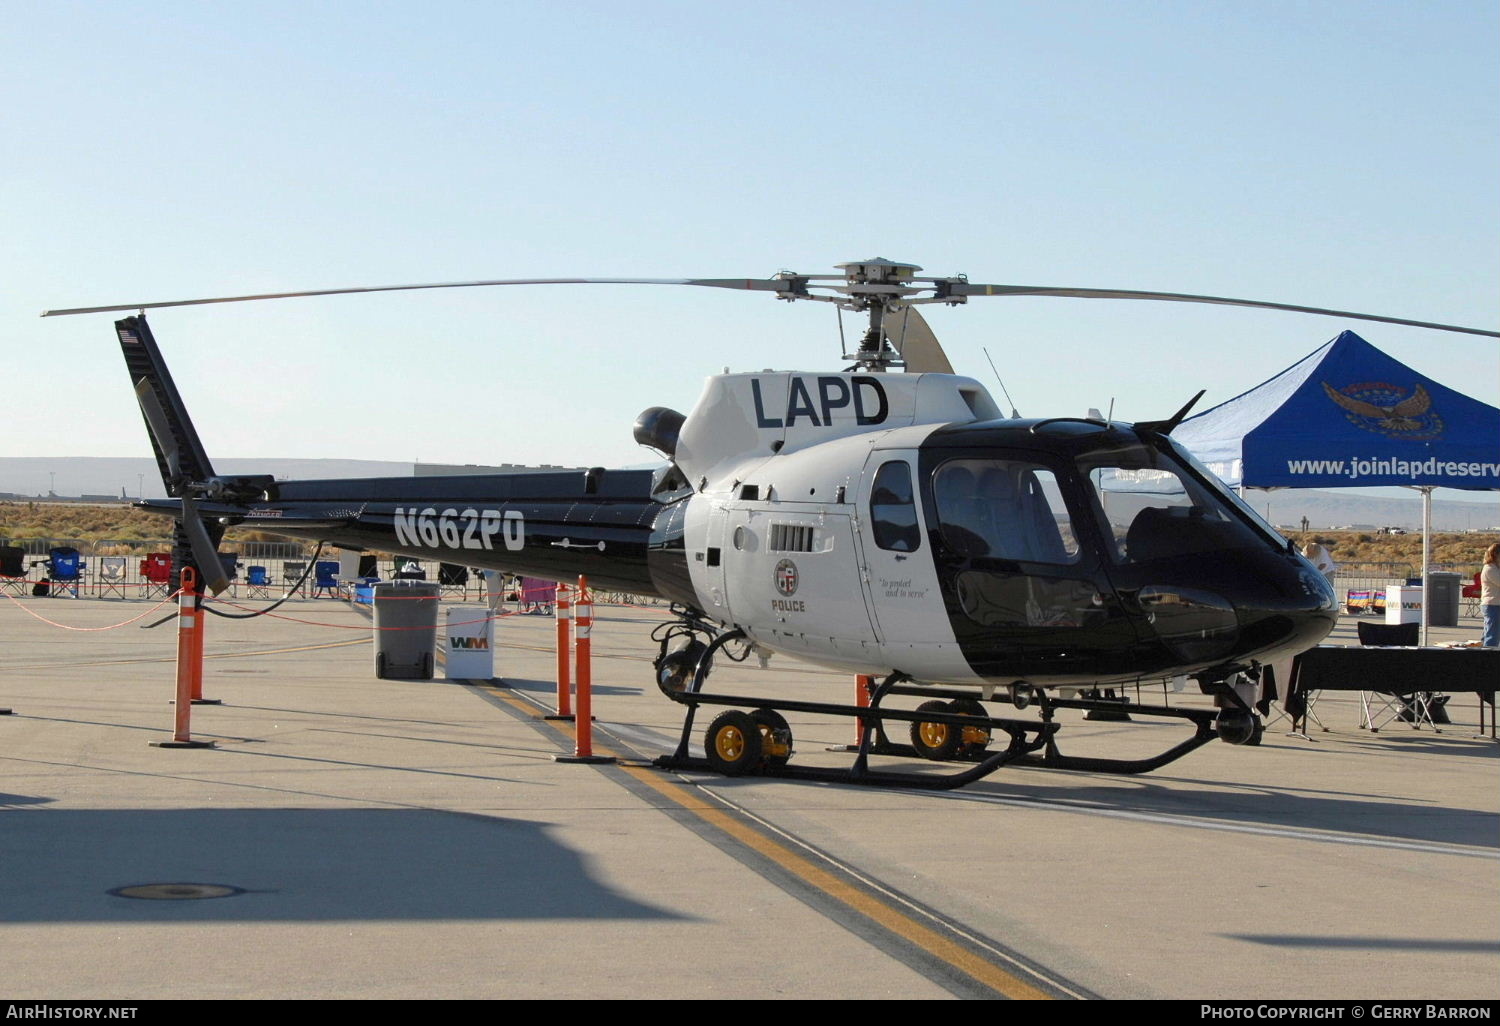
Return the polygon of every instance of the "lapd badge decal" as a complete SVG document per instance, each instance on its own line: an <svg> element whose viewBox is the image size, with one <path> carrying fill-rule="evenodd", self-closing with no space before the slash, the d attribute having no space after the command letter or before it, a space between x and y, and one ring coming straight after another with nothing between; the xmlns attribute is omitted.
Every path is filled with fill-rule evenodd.
<svg viewBox="0 0 1500 1026"><path fill-rule="evenodd" d="M782 595L789 596L795 594L798 586L798 572L794 563L789 559L781 559L775 567L774 576L776 588Z"/></svg>
<svg viewBox="0 0 1500 1026"><path fill-rule="evenodd" d="M1330 399L1343 410L1346 418L1357 427L1392 438L1426 440L1441 436L1445 423L1431 408L1433 399L1419 382L1410 390L1386 383L1356 383L1337 390L1324 381L1322 387Z"/></svg>

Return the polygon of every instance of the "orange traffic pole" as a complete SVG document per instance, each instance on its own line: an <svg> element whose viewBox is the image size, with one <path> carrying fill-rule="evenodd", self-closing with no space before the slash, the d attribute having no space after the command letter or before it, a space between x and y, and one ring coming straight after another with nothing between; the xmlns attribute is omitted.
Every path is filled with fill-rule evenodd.
<svg viewBox="0 0 1500 1026"><path fill-rule="evenodd" d="M868 708L870 703L870 695L875 685L873 675L856 675L856 704L861 708ZM863 734L867 721L862 717L857 717L856 722L856 735L854 743L857 747L862 741Z"/></svg>
<svg viewBox="0 0 1500 1026"><path fill-rule="evenodd" d="M193 629L193 658L196 668L193 677L193 689L191 697L191 705L211 705L222 704L220 699L205 699L202 694L203 676L202 668L205 649L205 637L207 614L203 607L206 596L200 591L198 595L198 613ZM192 568L184 568L185 572Z"/></svg>
<svg viewBox="0 0 1500 1026"><path fill-rule="evenodd" d="M592 599L588 589L586 577L580 575L578 586L578 601L575 619L575 645L577 694L577 722L575 756L586 757L592 755L591 736L591 651Z"/></svg>
<svg viewBox="0 0 1500 1026"><path fill-rule="evenodd" d="M866 708L870 706L871 696L876 687L873 675L856 675L855 701L858 708ZM827 751L854 752L859 750L865 728L867 723L877 722L858 715L855 719L855 735L854 742L849 745L829 747Z"/></svg>
<svg viewBox="0 0 1500 1026"><path fill-rule="evenodd" d="M190 567L183 567L180 576L176 692L173 738L167 741L149 743L155 747L184 748L213 747L212 741L195 741L191 738L190 717L193 693L201 688L202 658L201 635L201 612L195 571Z"/></svg>
<svg viewBox="0 0 1500 1026"><path fill-rule="evenodd" d="M201 671L201 662L195 650L197 622L201 616L196 589L196 575L192 567L184 567L181 572L181 586L179 596L177 683L174 741L190 741L190 715L192 693L200 686L197 679Z"/></svg>
<svg viewBox="0 0 1500 1026"><path fill-rule="evenodd" d="M591 680L591 659L592 597L585 576L579 575L575 615L577 706L574 755L570 756L558 756L555 761L599 763L615 762L614 757L593 755L592 750Z"/></svg>
<svg viewBox="0 0 1500 1026"><path fill-rule="evenodd" d="M571 706L571 663L572 655L571 602L568 584L559 581L556 586L554 605L556 621L556 648L557 712L545 718L554 720L570 720L574 718Z"/></svg>

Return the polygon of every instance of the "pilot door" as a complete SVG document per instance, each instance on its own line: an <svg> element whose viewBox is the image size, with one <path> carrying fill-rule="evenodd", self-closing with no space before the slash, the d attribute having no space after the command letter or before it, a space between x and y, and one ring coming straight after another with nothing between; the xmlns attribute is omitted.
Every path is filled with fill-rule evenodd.
<svg viewBox="0 0 1500 1026"><path fill-rule="evenodd" d="M1035 454L988 451L973 455L959 450L929 456L931 493L926 521L951 626L972 668L983 677L996 680L1090 680L1118 675L1127 665L1137 637L1105 573L1095 529L1081 513L1089 508L1064 465L1053 466Z"/></svg>
<svg viewBox="0 0 1500 1026"><path fill-rule="evenodd" d="M947 652L953 662L941 679L960 681L974 677L957 645L940 590L930 539L923 527L921 497L915 485L918 460L914 450L877 450L870 455L860 480L859 511L862 575L875 626L887 660L893 668L922 665L933 674Z"/></svg>

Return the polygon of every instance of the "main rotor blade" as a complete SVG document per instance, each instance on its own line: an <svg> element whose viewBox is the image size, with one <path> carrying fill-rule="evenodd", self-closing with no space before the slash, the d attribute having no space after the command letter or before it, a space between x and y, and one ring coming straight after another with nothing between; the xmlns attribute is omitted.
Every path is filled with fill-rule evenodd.
<svg viewBox="0 0 1500 1026"><path fill-rule="evenodd" d="M949 286L950 294L968 296L1049 296L1077 298L1154 300L1239 306L1341 317L1500 338L1500 332L1483 329L1354 312L1253 300L1160 292L1080 288L1000 285L957 282Z"/></svg>
<svg viewBox="0 0 1500 1026"><path fill-rule="evenodd" d="M896 313L888 315L885 324L886 333L901 354L907 373L935 372L953 375L954 370L935 334L926 320L915 307L908 306Z"/></svg>
<svg viewBox="0 0 1500 1026"><path fill-rule="evenodd" d="M851 285L843 288L822 282L839 280L833 276L784 274L768 279L551 278L512 279L313 290L47 310L42 317L141 310L264 300L382 292L520 285L599 284L685 285L781 293L786 298L838 300L834 297L810 294L808 288L848 292L857 288L861 295L881 291L911 292L928 290L932 285L904 286ZM938 284L938 300L945 296L1047 296L1076 298L1153 300L1239 306L1349 318L1500 338L1498 331L1348 311L1244 299L1149 291L983 284L947 279L922 279ZM888 297L904 306L903 297Z"/></svg>
<svg viewBox="0 0 1500 1026"><path fill-rule="evenodd" d="M515 279L367 287L357 287L232 296L49 310L42 313L42 317L141 310L252 301L382 292L520 285L589 284L693 285L761 291L794 292L794 283L787 279L657 279L635 278L551 278L547 279Z"/></svg>

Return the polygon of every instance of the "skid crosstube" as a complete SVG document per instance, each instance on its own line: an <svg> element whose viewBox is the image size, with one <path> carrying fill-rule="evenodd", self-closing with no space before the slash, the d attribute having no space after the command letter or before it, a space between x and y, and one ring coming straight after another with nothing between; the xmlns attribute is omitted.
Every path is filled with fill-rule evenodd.
<svg viewBox="0 0 1500 1026"><path fill-rule="evenodd" d="M883 708L880 700L891 694L948 699L975 699L974 691L904 685L892 677L878 688L869 706L688 691L665 691L673 700L689 706L678 747L672 755L659 757L653 764L666 769L714 769L708 760L688 755L695 716L699 705L726 706L849 717L861 720L864 728L853 766L848 769L781 765L762 772L784 778L936 790L947 790L965 786L1013 763L1062 769L1121 774L1145 773L1170 763L1214 739L1215 710L1129 705L1130 713L1190 720L1196 726L1193 736L1152 758L1129 760L1067 756L1058 751L1055 737L1061 726L1052 718L1056 708L1120 711L1121 702L1109 699L1055 699L1038 690L1035 701L1041 714L1040 721L942 712ZM970 757L974 766L956 773L943 774L876 771L868 766L869 755L920 757L912 746L890 741L883 728L885 721L945 723L960 727L987 727L1007 733L1010 744L994 753ZM996 692L989 701L1012 701L1009 696Z"/></svg>

